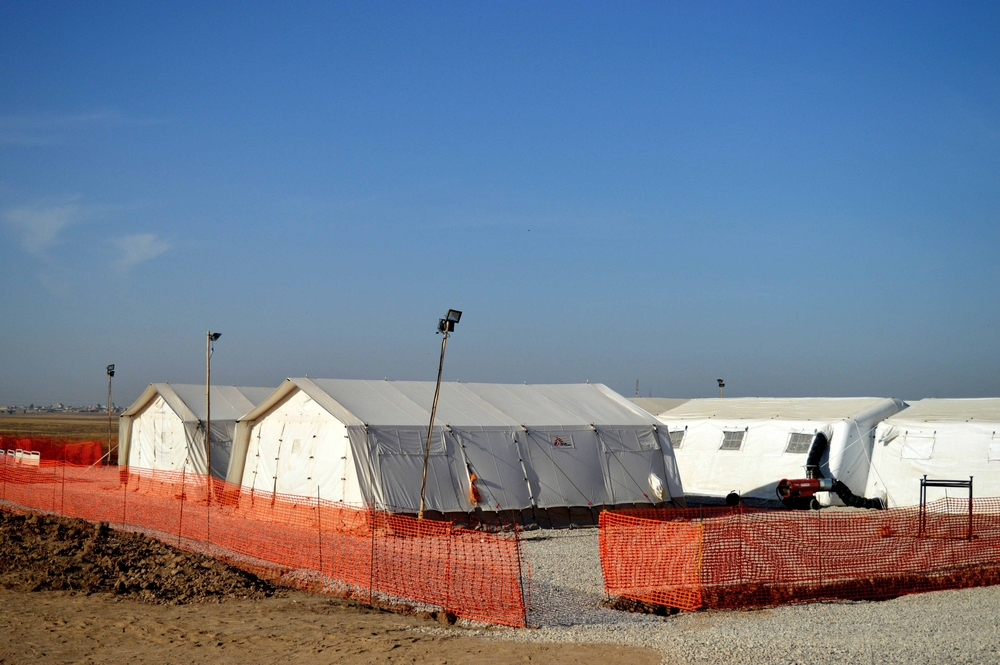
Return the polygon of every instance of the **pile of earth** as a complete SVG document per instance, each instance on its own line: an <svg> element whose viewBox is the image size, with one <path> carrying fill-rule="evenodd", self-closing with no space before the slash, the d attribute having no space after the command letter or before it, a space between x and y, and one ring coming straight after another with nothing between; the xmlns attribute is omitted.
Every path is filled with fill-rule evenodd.
<svg viewBox="0 0 1000 665"><path fill-rule="evenodd" d="M0 512L0 587L21 591L68 590L87 593L106 592L149 603L170 604L201 602L217 602L230 598L258 599L275 595L277 588L251 574L228 566L208 556L179 550L139 534L112 530L107 523L92 523L77 519L16 514Z"/></svg>

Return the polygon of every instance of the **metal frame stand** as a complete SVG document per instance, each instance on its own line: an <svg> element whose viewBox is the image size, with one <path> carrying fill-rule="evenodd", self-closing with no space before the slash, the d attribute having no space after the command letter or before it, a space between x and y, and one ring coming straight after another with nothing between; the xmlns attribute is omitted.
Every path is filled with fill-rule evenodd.
<svg viewBox="0 0 1000 665"><path fill-rule="evenodd" d="M967 488L969 493L968 506L968 524L967 539L971 541L973 532L973 476L970 476L968 481L962 480L952 480L928 479L926 473L921 480L920 491L920 501L919 505L920 517L919 535L923 538L925 531L926 509L926 490L928 487L951 488Z"/></svg>

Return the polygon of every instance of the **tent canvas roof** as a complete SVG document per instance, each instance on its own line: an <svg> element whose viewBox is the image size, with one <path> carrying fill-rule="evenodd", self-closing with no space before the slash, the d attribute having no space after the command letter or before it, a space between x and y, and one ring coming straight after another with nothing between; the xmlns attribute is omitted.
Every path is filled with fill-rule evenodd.
<svg viewBox="0 0 1000 665"><path fill-rule="evenodd" d="M690 400L686 398L670 398L650 397L646 398L638 397L631 397L630 401L651 414L655 415L659 415L676 408Z"/></svg>
<svg viewBox="0 0 1000 665"><path fill-rule="evenodd" d="M886 398L719 398L693 399L660 415L667 420L695 420L714 419L737 420L764 420L775 419L805 421L833 421L851 418L862 412L881 406L886 402Z"/></svg>
<svg viewBox="0 0 1000 665"><path fill-rule="evenodd" d="M436 418L437 424L459 427L513 427L524 425L543 427L604 425L609 426L647 426L655 422L649 415L601 384L567 384L545 385L463 383L442 383ZM329 411L349 424L360 422L374 427L409 426L427 427L435 386L435 382L319 379L289 379L290 383L302 389ZM272 398L247 415L246 419L255 419L274 404L287 390L279 389Z"/></svg>
<svg viewBox="0 0 1000 665"><path fill-rule="evenodd" d="M892 423L903 422L1000 422L1000 398L952 399L946 399L928 398L910 403L907 409L889 419Z"/></svg>
<svg viewBox="0 0 1000 665"><path fill-rule="evenodd" d="M169 406L184 420L204 421L206 416L205 389L204 384L184 384L154 383L149 386L143 394L123 415L133 415L154 399L156 395L162 396ZM237 420L249 412L273 392L273 388L211 385L211 395L212 421Z"/></svg>

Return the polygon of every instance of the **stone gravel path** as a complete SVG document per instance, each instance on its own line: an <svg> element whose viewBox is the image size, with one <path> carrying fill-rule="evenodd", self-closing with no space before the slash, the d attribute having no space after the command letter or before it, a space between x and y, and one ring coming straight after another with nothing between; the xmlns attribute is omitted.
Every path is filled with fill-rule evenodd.
<svg viewBox="0 0 1000 665"><path fill-rule="evenodd" d="M497 639L530 642L605 642L652 648L663 655L665 664L784 663L820 664L839 663L891 664L956 663L1000 663L1000 587L983 588L912 595L885 602L839 602L777 607L762 610L686 612L666 617L619 612L599 606L604 597L599 561L596 528L557 531L541 530L525 534L526 555L532 568L532 607L528 621L538 629L479 631Z"/></svg>

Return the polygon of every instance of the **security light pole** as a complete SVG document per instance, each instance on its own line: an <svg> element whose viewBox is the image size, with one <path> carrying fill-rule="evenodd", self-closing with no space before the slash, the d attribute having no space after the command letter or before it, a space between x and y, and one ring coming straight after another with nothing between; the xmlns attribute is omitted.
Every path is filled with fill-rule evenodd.
<svg viewBox="0 0 1000 665"><path fill-rule="evenodd" d="M457 310L449 309L445 318L439 320L438 331L443 335L436 386L432 407L425 449L419 511L418 512L418 519L423 519L424 514L427 471L429 459L429 452L440 389L446 344L450 332L454 331L455 326L461 318L462 312Z"/></svg>
<svg viewBox="0 0 1000 665"><path fill-rule="evenodd" d="M107 406L109 423L108 454L110 464L110 455L112 448L112 429L113 425L112 394L112 381L115 371L115 364L111 364L106 367L106 371L108 378L108 399Z"/></svg>
<svg viewBox="0 0 1000 665"><path fill-rule="evenodd" d="M717 379L717 380L719 388L719 397L722 398L723 396L723 389L725 386L724 380L721 378Z"/></svg>
<svg viewBox="0 0 1000 665"><path fill-rule="evenodd" d="M221 337L221 333L213 333L208 330L206 341L206 409L205 432L205 443L209 489L209 500L211 500L212 489L211 484L211 454L210 423L210 360L213 349L213 343Z"/></svg>

